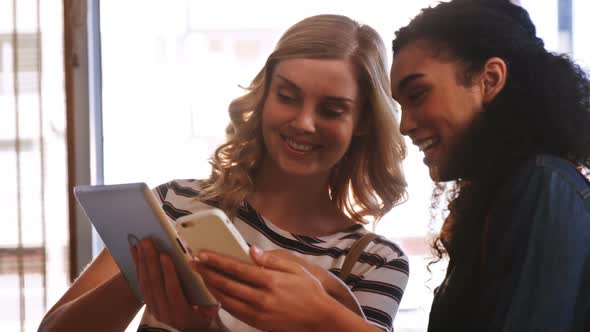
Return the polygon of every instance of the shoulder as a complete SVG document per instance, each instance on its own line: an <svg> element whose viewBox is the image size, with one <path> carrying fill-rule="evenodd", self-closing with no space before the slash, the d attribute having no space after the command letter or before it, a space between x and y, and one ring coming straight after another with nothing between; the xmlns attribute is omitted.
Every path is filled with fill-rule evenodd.
<svg viewBox="0 0 590 332"><path fill-rule="evenodd" d="M577 192L583 196L590 196L590 186L582 173L578 170L574 164L565 159L549 154L538 154L524 162L521 167L517 171L513 181L514 184L525 184L528 182L535 182L544 183L557 182L562 183L572 190Z"/></svg>
<svg viewBox="0 0 590 332"><path fill-rule="evenodd" d="M190 179L175 179L159 185L152 189L152 192L157 195L160 200L164 201L169 193L173 195L194 196L199 196L201 191L202 185L202 180Z"/></svg>
<svg viewBox="0 0 590 332"><path fill-rule="evenodd" d="M384 258L384 261L389 261L401 259L402 260L407 260L407 256L402 249L397 243L392 240L385 237L386 236L379 235L368 244L364 253L378 255Z"/></svg>
<svg viewBox="0 0 590 332"><path fill-rule="evenodd" d="M573 317L574 307L578 303L590 303L584 300L575 302L582 286L587 288L588 260L590 256L590 186L574 165L564 159L549 155L538 155L524 163L500 198L489 225L488 234L485 279L490 283L488 289L499 289L510 290L504 292L484 291L488 298L485 302L494 304L491 309L496 310L501 323L509 322L510 330L531 330L541 322L551 330L555 330L554 326L562 326L564 331L572 329L564 327L573 321Z"/></svg>
<svg viewBox="0 0 590 332"><path fill-rule="evenodd" d="M377 257L383 262L395 259L406 258L406 255L400 246L394 241L382 235L371 232L361 225L358 225L358 227L354 232L346 233L342 233L337 237L328 242L335 242L348 253L355 245L359 245L362 237L370 235L370 241L366 242L362 251L362 255L369 256L369 255Z"/></svg>
<svg viewBox="0 0 590 332"><path fill-rule="evenodd" d="M151 190L152 191L168 217L173 221L185 215L186 215L212 207L210 203L200 200L202 184L202 180L190 179L177 179L159 185Z"/></svg>
<svg viewBox="0 0 590 332"><path fill-rule="evenodd" d="M409 278L409 268L408 257L395 242L380 235L369 243L354 265L347 279L346 283L351 289L359 301L368 320L380 326L391 327L394 318L406 288Z"/></svg>
<svg viewBox="0 0 590 332"><path fill-rule="evenodd" d="M373 241L374 245L375 246L367 248L367 253L372 254L374 253L383 257L384 264L380 268L397 272L396 274L400 273L408 277L410 272L409 267L409 261L408 257L397 243L383 236L380 236Z"/></svg>
<svg viewBox="0 0 590 332"><path fill-rule="evenodd" d="M529 237L552 239L551 243L557 241L560 235L564 240L583 237L590 229L590 185L573 164L566 160L552 155L540 154L524 162L512 178L500 192L490 216L494 219L495 227L491 226L492 231L495 228L506 236L506 231L512 232L514 236Z"/></svg>
<svg viewBox="0 0 590 332"><path fill-rule="evenodd" d="M590 212L590 184L574 164L562 158L546 154L538 154L523 163L501 189L497 201L496 208L507 207L524 208L542 205L549 205L553 208L562 208L564 204L568 205L575 204L585 206L584 209Z"/></svg>
<svg viewBox="0 0 590 332"><path fill-rule="evenodd" d="M366 275L376 270L388 270L397 273L401 273L405 275L409 275L409 261L407 256L398 244L382 235L379 235L372 239L363 250L358 259L358 262L352 272L357 275ZM354 240L349 243L349 247L352 248L356 241L364 235L371 232L366 231L362 231L355 233Z"/></svg>

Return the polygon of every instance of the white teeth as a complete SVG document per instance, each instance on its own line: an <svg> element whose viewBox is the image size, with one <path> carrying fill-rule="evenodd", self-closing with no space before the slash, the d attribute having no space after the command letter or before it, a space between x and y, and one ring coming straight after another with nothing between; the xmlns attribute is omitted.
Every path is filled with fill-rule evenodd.
<svg viewBox="0 0 590 332"><path fill-rule="evenodd" d="M433 139L429 139L419 144L418 146L420 150L420 151L424 151L428 149L433 145L437 143L438 143L438 139L431 138Z"/></svg>
<svg viewBox="0 0 590 332"><path fill-rule="evenodd" d="M296 150L305 151L309 151L313 149L313 145L299 143L289 138L287 138L286 141L289 146Z"/></svg>

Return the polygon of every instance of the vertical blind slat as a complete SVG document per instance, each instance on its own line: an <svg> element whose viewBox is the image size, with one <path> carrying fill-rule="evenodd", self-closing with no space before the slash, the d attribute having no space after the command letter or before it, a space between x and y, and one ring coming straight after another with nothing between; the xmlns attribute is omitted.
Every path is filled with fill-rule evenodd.
<svg viewBox="0 0 590 332"><path fill-rule="evenodd" d="M20 331L24 332L24 323L26 318L25 314L24 277L22 234L22 204L21 181L21 160L20 137L20 121L19 102L20 100L18 79L19 57L19 40L17 34L18 27L17 24L17 1L13 0L13 14L12 43L13 51L13 84L15 123L15 142L16 164L16 190L17 228L17 267L19 283L19 305Z"/></svg>
<svg viewBox="0 0 590 332"><path fill-rule="evenodd" d="M67 212L61 209L67 207L66 186L59 186L67 179L65 129L65 102L59 74L64 72L59 59L63 50L60 39L63 35L63 17L58 17L55 5L47 4L44 8L42 0L0 0L0 16L11 19L0 19L0 106L2 119L0 123L0 160L8 165L10 170L0 180L4 184L0 197L10 203L0 214L7 223L0 234L0 293L6 296L6 315L0 318L0 331L34 331L43 315L59 293L55 288L68 287L67 240L57 227L67 229ZM48 79L51 83L44 85L43 81ZM43 76L43 70L49 71Z"/></svg>
<svg viewBox="0 0 590 332"><path fill-rule="evenodd" d="M46 179L45 168L46 164L45 153L45 142L43 102L43 83L41 31L41 5L40 0L36 0L36 60L37 82L38 105L39 127L39 143L40 165L40 174L41 178L40 185L40 196L41 212L40 217L41 227L42 251L41 260L42 288L43 292L42 301L43 311L47 311L47 266L46 261L47 257L46 224L46 201L45 197L46 191Z"/></svg>

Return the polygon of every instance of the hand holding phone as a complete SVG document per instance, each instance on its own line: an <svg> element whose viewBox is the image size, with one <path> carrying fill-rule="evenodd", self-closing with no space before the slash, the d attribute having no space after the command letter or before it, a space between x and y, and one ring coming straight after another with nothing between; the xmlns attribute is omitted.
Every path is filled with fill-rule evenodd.
<svg viewBox="0 0 590 332"><path fill-rule="evenodd" d="M179 218L176 223L175 227L180 238L194 255L201 250L207 250L216 252L233 257L243 262L249 263L253 263L252 259L249 254L249 247L241 235L223 211L217 208L213 208Z"/></svg>

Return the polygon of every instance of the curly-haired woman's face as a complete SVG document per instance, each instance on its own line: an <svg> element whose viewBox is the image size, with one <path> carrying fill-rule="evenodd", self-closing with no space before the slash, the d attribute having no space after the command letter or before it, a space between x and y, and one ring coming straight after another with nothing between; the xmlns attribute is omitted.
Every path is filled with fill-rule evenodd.
<svg viewBox="0 0 590 332"><path fill-rule="evenodd" d="M429 168L433 180L441 181L454 180L458 175L454 172L458 167L452 163L459 159L452 157L459 153L455 149L478 113L483 109L483 97L480 85L476 83L477 78L473 80L473 84L462 83L459 78L462 72L462 67L460 63L451 59L440 52L436 53L428 43L421 41L408 44L395 55L392 65L391 72L392 96L402 107L402 117L400 127L402 134L409 136L414 144L424 153L424 162Z"/></svg>
<svg viewBox="0 0 590 332"><path fill-rule="evenodd" d="M271 80L268 94L264 104L262 116L262 130L267 153L266 165L272 165L283 173L299 175L328 175L334 165L340 161L349 147L359 116L360 109L359 104L358 86L353 66L348 60L302 59L290 59L279 62L275 68Z"/></svg>

